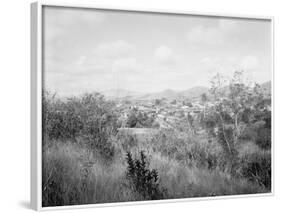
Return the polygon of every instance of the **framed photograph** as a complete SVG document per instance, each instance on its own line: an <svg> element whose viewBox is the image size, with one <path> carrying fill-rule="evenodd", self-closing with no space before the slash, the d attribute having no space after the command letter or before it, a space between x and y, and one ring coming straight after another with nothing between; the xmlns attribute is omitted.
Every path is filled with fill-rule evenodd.
<svg viewBox="0 0 281 213"><path fill-rule="evenodd" d="M31 98L32 123L31 160L31 207L37 210L167 202L254 196L272 195L273 191L273 99L273 17L256 17L222 14L207 14L178 11L163 11L155 9L125 8L112 8L94 5L68 4L51 3L44 1L31 4Z"/></svg>

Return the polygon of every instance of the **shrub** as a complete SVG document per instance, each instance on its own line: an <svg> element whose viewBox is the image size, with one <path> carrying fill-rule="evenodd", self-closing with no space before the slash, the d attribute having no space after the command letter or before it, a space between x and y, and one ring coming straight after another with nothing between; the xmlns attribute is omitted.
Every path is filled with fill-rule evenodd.
<svg viewBox="0 0 281 213"><path fill-rule="evenodd" d="M152 200L159 199L163 199L164 197L164 189L161 189L159 185L159 179L158 172L154 169L151 170L147 168L147 162L146 157L143 151L141 151L140 154L140 159L134 159L133 160L131 152L127 152L126 160L128 165L127 170L127 178L131 181L133 189L140 194L143 198L144 199Z"/></svg>
<svg viewBox="0 0 281 213"><path fill-rule="evenodd" d="M111 143L111 137L117 134L117 117L114 111L114 104L105 100L103 96L97 93L93 94L85 94L79 97L68 98L67 100L63 101L55 97L45 93L43 97L43 143L52 140L61 140L63 141L70 140L77 143L78 138L82 137L84 143L88 145L90 149L96 149L107 159L112 159L114 155L114 147Z"/></svg>
<svg viewBox="0 0 281 213"><path fill-rule="evenodd" d="M271 130L270 123L271 122L267 121L259 120L261 121L256 121L256 122L252 124L248 124L248 126L246 126L239 138L239 139L244 140L255 141L255 142L260 148L265 149L270 149L271 147Z"/></svg>
<svg viewBox="0 0 281 213"><path fill-rule="evenodd" d="M64 102L57 98L54 94L52 97L49 93L45 92L43 95L42 105L43 111L42 117L43 115L43 136L46 140L43 140L43 142L48 139L54 140L61 139L70 139L74 140L76 136L78 136L83 128L83 124L81 118L75 109L71 102Z"/></svg>
<svg viewBox="0 0 281 213"><path fill-rule="evenodd" d="M259 128L257 132L256 144L260 147L264 149L270 149L271 147L271 130L270 128L266 128L262 127L263 128Z"/></svg>
<svg viewBox="0 0 281 213"><path fill-rule="evenodd" d="M270 152L264 151L260 151L262 152L258 152L246 155L240 157L239 168L239 173L244 177L251 181L255 182L267 188L267 189L271 189L271 156Z"/></svg>
<svg viewBox="0 0 281 213"><path fill-rule="evenodd" d="M128 118L126 126L130 128L142 128L144 127L149 128L153 127L155 119L154 116L150 115L150 116L145 112L140 111L136 109L133 109L130 113Z"/></svg>
<svg viewBox="0 0 281 213"><path fill-rule="evenodd" d="M257 133L256 128L252 125L250 125L248 124L241 133L241 135L239 137L240 141L241 140L256 141L255 140L257 137Z"/></svg>

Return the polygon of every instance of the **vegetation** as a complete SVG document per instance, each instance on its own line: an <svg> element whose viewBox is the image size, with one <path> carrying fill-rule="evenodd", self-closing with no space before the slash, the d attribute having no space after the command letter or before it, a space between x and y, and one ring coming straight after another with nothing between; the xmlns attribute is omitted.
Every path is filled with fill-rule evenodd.
<svg viewBox="0 0 281 213"><path fill-rule="evenodd" d="M147 200L163 199L164 197L164 190L160 189L158 172L154 169L150 170L147 167L147 160L145 155L143 151L141 151L140 154L140 159L136 159L134 160L131 153L127 151L127 158L126 158L128 166L127 171L127 177L132 184L133 189L142 196L143 199Z"/></svg>
<svg viewBox="0 0 281 213"><path fill-rule="evenodd" d="M165 118L161 119L157 115L134 109L127 111L126 124L124 129L117 120L124 115L115 102L106 100L101 94L85 94L80 96L63 99L44 91L43 96L43 171L42 186L43 206L51 206L149 200L243 194L271 192L271 122L270 97L266 96L259 85L250 86L243 81L243 72L236 72L232 79L228 80L219 75L215 76L209 93L204 93L199 99L204 109L196 114L180 112L179 118L172 122ZM155 106L164 108L165 104L163 100L155 100ZM186 100L184 106L194 107L190 100ZM180 101L173 101L172 105L176 106Z"/></svg>
<svg viewBox="0 0 281 213"><path fill-rule="evenodd" d="M130 113L127 120L127 127L133 128L136 127L140 128L145 127L151 128L155 126L154 119L155 121L155 117L153 116L148 116L148 114L144 112L139 111L136 109L132 109Z"/></svg>

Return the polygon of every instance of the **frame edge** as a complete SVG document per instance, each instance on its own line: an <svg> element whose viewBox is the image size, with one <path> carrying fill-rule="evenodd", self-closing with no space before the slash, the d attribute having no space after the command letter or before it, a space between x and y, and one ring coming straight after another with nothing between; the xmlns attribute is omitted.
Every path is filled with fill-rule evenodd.
<svg viewBox="0 0 281 213"><path fill-rule="evenodd" d="M37 106L38 98L38 87L37 83L38 73L38 44L38 36L39 38L38 31L39 16L38 10L39 12L39 6L37 2L35 2L30 4L30 20L31 26L30 31L31 35L30 39L31 39L30 43L31 53L30 60L31 68L30 73L31 83L30 87L31 103L30 102L31 108L31 113L30 111L31 117L31 145L30 149L31 157L30 167L31 165L30 176L31 174L30 183L30 199L31 209L39 211L40 207L39 200L39 181L38 170L39 166L38 147L37 139L38 137L37 126L38 128L38 104Z"/></svg>
<svg viewBox="0 0 281 213"><path fill-rule="evenodd" d="M97 4L93 3L89 4L78 3L69 3L58 0L52 2L48 0L38 0L37 2L31 3L31 80L31 159L31 196L30 194L31 202L31 209L38 211L79 209L104 207L121 206L128 206L133 205L170 203L181 202L196 201L213 200L212 197L194 198L186 198L158 201L149 201L117 203L90 204L84 205L67 206L57 207L42 207L42 187L41 182L42 174L41 170L42 160L41 154L42 149L41 144L42 141L38 141L42 135L38 131L38 127L41 128L40 124L41 124L39 116L41 115L41 105L40 107L41 100L37 99L41 96L42 82L38 82L41 78L41 58L42 54L41 49L41 35L42 31L41 27L42 23L41 13L43 6L71 7L76 8L85 8L120 11L137 12L168 13L168 15L175 14L216 17L229 18L234 18L267 20L271 22L272 42L271 41L272 53L272 86L273 98L274 96L274 22L275 24L274 16L263 16L215 13L191 11L172 10L149 8L139 8L111 6L104 4ZM214 200L255 197L266 196L274 196L275 193L274 174L272 176L272 188L270 193L262 194L238 195L217 197L213 199ZM272 166L274 172L274 158L275 154L273 149L272 156ZM274 137L274 127L272 133ZM274 102L272 106L274 109ZM272 121L272 122L274 126L274 121Z"/></svg>

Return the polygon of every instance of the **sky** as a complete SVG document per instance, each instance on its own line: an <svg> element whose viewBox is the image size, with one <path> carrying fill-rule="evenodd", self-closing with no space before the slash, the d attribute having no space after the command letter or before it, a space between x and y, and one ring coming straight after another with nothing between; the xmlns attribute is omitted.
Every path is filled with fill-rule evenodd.
<svg viewBox="0 0 281 213"><path fill-rule="evenodd" d="M244 19L170 14L119 11L108 10L86 9L44 6L43 15L43 68L44 76L43 83L45 88L52 92L56 92L61 95L77 95L85 92L104 91L115 89L122 89L139 92L158 92L166 89L185 90L195 86L210 86L210 80L217 72L230 77L235 70L244 70L245 78L252 82L262 83L271 79L271 23L267 20Z"/></svg>

